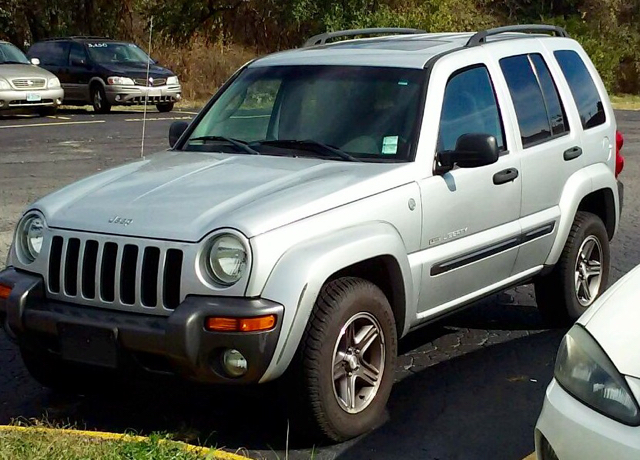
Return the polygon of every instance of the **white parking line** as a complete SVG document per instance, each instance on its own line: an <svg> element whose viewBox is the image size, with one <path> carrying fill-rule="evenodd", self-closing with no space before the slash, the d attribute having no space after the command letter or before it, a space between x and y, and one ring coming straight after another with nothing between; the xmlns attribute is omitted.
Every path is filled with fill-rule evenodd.
<svg viewBox="0 0 640 460"><path fill-rule="evenodd" d="M101 123L105 123L105 120L96 120L94 121L85 121L63 122L41 123L34 124L16 125L0 125L0 129L20 128L41 127L68 125L92 124Z"/></svg>
<svg viewBox="0 0 640 460"><path fill-rule="evenodd" d="M65 117L57 115L53 115L55 116L47 116L47 118L54 119L69 120L72 118L68 117Z"/></svg>
<svg viewBox="0 0 640 460"><path fill-rule="evenodd" d="M184 116L186 117L169 117L151 118L147 118L147 121L157 121L176 120L190 120L193 118L189 116ZM143 118L132 118L128 119L125 119L126 122L138 122L143 121Z"/></svg>

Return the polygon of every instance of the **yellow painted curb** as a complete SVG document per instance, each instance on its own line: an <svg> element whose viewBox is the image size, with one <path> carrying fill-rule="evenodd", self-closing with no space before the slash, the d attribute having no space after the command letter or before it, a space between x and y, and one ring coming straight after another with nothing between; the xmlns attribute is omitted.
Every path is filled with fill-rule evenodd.
<svg viewBox="0 0 640 460"><path fill-rule="evenodd" d="M56 434L63 433L68 435L97 438L108 440L122 440L138 442L149 441L148 437L127 434L69 429L60 429L41 427L5 426L0 425L0 432L21 432L32 431L48 434ZM181 446L187 451L206 455L210 453L214 454L216 458L224 460L250 460L249 458L241 455L220 450L197 446L178 441L160 440L166 442L173 442Z"/></svg>

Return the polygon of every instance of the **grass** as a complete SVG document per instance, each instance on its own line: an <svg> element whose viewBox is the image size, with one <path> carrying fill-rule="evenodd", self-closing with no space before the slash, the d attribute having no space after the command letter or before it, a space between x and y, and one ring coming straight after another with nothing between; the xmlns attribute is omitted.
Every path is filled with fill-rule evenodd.
<svg viewBox="0 0 640 460"><path fill-rule="evenodd" d="M619 95L612 95L610 98L614 109L621 110L640 110L640 95L621 94Z"/></svg>
<svg viewBox="0 0 640 460"><path fill-rule="evenodd" d="M16 430L0 431L0 460L136 460L140 459L167 460L222 460L227 459L232 455L226 454L217 454L215 450L198 449L182 443L172 441L162 435L153 435L148 438L131 437L125 436L121 439L107 439L86 435L73 434L73 431L61 431L38 428L19 428Z"/></svg>

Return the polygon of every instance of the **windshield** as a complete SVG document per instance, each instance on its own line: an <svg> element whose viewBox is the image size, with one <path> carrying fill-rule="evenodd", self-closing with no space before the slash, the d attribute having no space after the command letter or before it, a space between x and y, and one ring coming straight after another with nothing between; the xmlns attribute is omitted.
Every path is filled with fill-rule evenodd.
<svg viewBox="0 0 640 460"><path fill-rule="evenodd" d="M128 43L94 42L96 43L87 43L87 48L90 56L93 61L101 64L110 63L126 64L127 63L142 63L146 65L149 58L146 53L134 44Z"/></svg>
<svg viewBox="0 0 640 460"><path fill-rule="evenodd" d="M244 71L227 89L210 108L182 148L186 150L229 152L243 153L229 141L243 142L262 155L304 155L329 156L333 159L348 159L352 157L361 161L409 161L412 146L415 141L416 117L419 105L424 72L416 69L339 66L283 66L250 68Z"/></svg>
<svg viewBox="0 0 640 460"><path fill-rule="evenodd" d="M29 61L26 57L18 48L11 44L7 43L0 43L0 64L17 63L25 64L29 64Z"/></svg>

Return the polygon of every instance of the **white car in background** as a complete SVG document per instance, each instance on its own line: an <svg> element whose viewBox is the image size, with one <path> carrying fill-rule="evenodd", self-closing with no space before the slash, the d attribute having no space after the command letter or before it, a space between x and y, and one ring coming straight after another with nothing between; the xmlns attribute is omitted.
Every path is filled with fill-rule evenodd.
<svg viewBox="0 0 640 460"><path fill-rule="evenodd" d="M557 357L554 377L546 392L545 402L535 430L537 460L632 460L640 459L640 310L639 306L640 288L640 267L637 267L604 293L584 315L580 318L563 339Z"/></svg>
<svg viewBox="0 0 640 460"><path fill-rule="evenodd" d="M29 61L23 52L9 42L0 41L0 113L10 110L32 110L42 115L49 115L54 114L64 98L64 92L58 78L47 70L38 67L39 60Z"/></svg>

